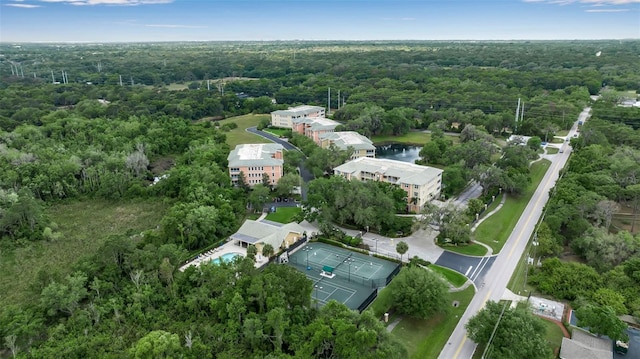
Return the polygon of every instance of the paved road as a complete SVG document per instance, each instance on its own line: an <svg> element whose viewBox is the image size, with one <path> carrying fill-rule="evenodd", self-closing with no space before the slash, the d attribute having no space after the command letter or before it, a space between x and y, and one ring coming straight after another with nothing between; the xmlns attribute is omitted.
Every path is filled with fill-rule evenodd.
<svg viewBox="0 0 640 359"><path fill-rule="evenodd" d="M439 358L446 359L471 358L477 345L467 338L464 326L472 316L482 309L488 300L498 301L502 298L509 280L521 257L540 217L544 207L549 197L549 192L559 177L559 172L565 165L572 150L569 145L565 145L565 150L552 158L552 162L548 170L524 211L505 245L486 275L485 284L476 294L440 354ZM590 110L586 108L579 116L579 120L586 121ZM577 120L569 133L568 138L573 137L577 129Z"/></svg>
<svg viewBox="0 0 640 359"><path fill-rule="evenodd" d="M290 143L286 140L279 138L279 137L267 132L258 130L255 126L245 129L247 131L267 139L271 141L282 145L286 150L290 150L297 151L302 153L300 149ZM311 172L304 167L304 163L301 163L298 168L301 176L305 184L314 179L315 177L311 173ZM301 189L302 193L302 200L306 199L306 185L303 185ZM307 157L303 155L304 161Z"/></svg>

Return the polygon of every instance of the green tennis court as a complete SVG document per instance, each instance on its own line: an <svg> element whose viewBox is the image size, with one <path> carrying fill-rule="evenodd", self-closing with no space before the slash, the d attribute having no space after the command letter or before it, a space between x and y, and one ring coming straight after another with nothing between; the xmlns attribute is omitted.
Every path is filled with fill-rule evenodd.
<svg viewBox="0 0 640 359"><path fill-rule="evenodd" d="M335 300L345 304L350 308L362 310L363 304L368 305L367 300L376 295L372 292L377 292L377 288L385 286L399 270L399 265L396 263L360 253L318 242L313 242L299 248L288 255L288 264L302 272L313 281L314 285L312 294L313 300L317 305L322 305L331 300Z"/></svg>

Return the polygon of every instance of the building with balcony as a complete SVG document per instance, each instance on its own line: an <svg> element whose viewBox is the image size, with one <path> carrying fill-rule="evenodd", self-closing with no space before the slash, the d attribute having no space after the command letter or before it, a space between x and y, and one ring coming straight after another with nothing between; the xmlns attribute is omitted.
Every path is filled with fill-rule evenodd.
<svg viewBox="0 0 640 359"><path fill-rule="evenodd" d="M440 196L442 185L442 176L443 170L436 168L398 161L365 157L360 157L334 168L334 174L344 177L349 180L374 181L382 181L396 185L403 189L407 194L407 205L409 211L419 212L426 203Z"/></svg>
<svg viewBox="0 0 640 359"><path fill-rule="evenodd" d="M283 175L283 153L284 149L282 145L271 143L264 144L249 144L237 145L235 149L230 152L228 159L229 172L233 185L237 184L241 173L243 173L245 182L252 187L257 184L262 183L263 173L269 175L269 183L274 187Z"/></svg>
<svg viewBox="0 0 640 359"><path fill-rule="evenodd" d="M316 144L320 145L321 143L320 137L328 133L333 133L335 129L341 123L322 117L318 117L314 118L302 118L293 120L293 124L292 131L303 135L313 140Z"/></svg>
<svg viewBox="0 0 640 359"><path fill-rule="evenodd" d="M286 110L281 110L275 111L271 113L271 126L283 128L293 128L293 120L300 119L318 117L325 117L325 110L323 107L306 105L301 106L293 107Z"/></svg>
<svg viewBox="0 0 640 359"><path fill-rule="evenodd" d="M342 150L346 150L352 148L354 152L352 154L350 158L352 160L361 157L368 157L375 158L375 152L376 148L370 139L353 131L335 132L326 133L320 136L320 146L325 149L333 145Z"/></svg>

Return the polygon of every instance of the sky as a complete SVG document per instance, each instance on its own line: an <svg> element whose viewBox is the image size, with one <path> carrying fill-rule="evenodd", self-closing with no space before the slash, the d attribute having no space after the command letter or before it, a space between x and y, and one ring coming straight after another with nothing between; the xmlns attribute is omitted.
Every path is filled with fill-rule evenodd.
<svg viewBox="0 0 640 359"><path fill-rule="evenodd" d="M640 39L640 0L356 0L95 0L0 0L0 42L128 42L191 41L356 40L527 40Z"/></svg>

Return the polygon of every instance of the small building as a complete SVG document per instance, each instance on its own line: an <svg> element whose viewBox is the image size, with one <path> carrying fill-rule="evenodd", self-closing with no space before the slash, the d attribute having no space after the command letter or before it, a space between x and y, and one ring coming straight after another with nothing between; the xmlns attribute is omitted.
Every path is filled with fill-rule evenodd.
<svg viewBox="0 0 640 359"><path fill-rule="evenodd" d="M282 128L293 128L293 120L306 118L321 117L325 117L325 110L323 107L306 105L301 105L303 106L292 107L286 110L281 110L275 111L271 113L271 126Z"/></svg>
<svg viewBox="0 0 640 359"><path fill-rule="evenodd" d="M408 211L419 212L426 203L440 196L443 170L436 168L386 159L381 159L365 157L360 157L334 168L334 174L344 177L349 180L374 181L381 181L397 185L407 192L407 201Z"/></svg>
<svg viewBox="0 0 640 359"><path fill-rule="evenodd" d="M563 338L560 351L559 358L564 359L612 359L613 355L612 344L611 340L597 337L578 328L574 328L571 339L567 338Z"/></svg>
<svg viewBox="0 0 640 359"><path fill-rule="evenodd" d="M333 133L335 129L341 123L322 117L316 117L314 118L301 118L293 120L293 126L292 131L303 135L313 140L316 144L321 145L321 136L329 133Z"/></svg>
<svg viewBox="0 0 640 359"><path fill-rule="evenodd" d="M258 253L262 253L262 249L265 244L270 244L274 249L275 253L282 249L286 249L295 243L305 239L305 228L294 222L285 224L268 221L262 221L246 220L236 233L230 236L230 240L234 241L238 245L245 248L252 244L258 249Z"/></svg>
<svg viewBox="0 0 640 359"><path fill-rule="evenodd" d="M229 174L234 185L238 183L240 173L244 173L244 180L250 187L263 182L263 173L269 175L269 183L274 186L283 175L283 163L284 165L283 154L284 149L281 144L269 143L264 144L249 144L237 145L235 149L231 151L228 157Z"/></svg>
<svg viewBox="0 0 640 359"><path fill-rule="evenodd" d="M320 136L320 146L325 149L333 145L342 150L346 150L352 148L354 152L352 154L350 159L355 159L361 157L366 157L375 158L375 152L376 148L370 139L353 131L342 131L340 132L336 132L326 133Z"/></svg>

